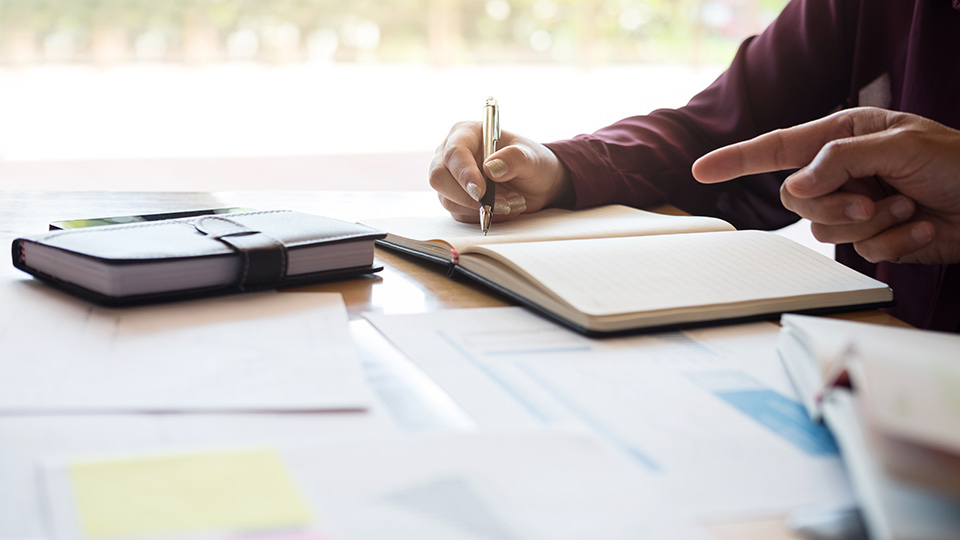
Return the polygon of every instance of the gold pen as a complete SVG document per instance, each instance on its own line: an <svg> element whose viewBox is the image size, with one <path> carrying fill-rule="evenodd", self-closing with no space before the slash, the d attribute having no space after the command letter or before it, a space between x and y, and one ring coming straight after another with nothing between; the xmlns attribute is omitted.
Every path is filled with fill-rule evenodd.
<svg viewBox="0 0 960 540"><path fill-rule="evenodd" d="M483 158L484 163L491 154L496 151L500 135L499 109L496 99L492 97L488 97L485 104L482 128ZM495 194L496 184L483 173L485 184L485 191L479 202L480 212L480 223L483 234L487 235L492 219L495 202Z"/></svg>

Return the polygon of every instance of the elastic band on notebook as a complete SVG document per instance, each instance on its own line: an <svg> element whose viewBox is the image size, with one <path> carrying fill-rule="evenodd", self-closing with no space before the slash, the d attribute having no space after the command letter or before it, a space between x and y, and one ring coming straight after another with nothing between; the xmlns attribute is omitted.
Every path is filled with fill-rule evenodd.
<svg viewBox="0 0 960 540"><path fill-rule="evenodd" d="M260 231L252 229L240 223L218 216L209 216L198 220L193 224L199 232L225 244L239 254L241 263L236 286L243 290L274 286L279 283L286 277L288 260L286 246L281 242Z"/></svg>

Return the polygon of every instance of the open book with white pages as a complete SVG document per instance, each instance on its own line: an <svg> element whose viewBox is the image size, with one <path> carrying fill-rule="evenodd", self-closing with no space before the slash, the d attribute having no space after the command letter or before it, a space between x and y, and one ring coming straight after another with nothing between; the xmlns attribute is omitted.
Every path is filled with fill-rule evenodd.
<svg viewBox="0 0 960 540"><path fill-rule="evenodd" d="M573 211L553 208L494 225L485 237L475 224L459 223L448 217L364 219L364 223L388 233L379 244L450 266L452 272L470 277L553 319L587 334L612 334L722 321L741 321L774 316L784 312L808 312L865 308L891 303L892 291L884 284L775 233L754 230L738 231L722 220L706 217L664 215L616 205Z"/></svg>

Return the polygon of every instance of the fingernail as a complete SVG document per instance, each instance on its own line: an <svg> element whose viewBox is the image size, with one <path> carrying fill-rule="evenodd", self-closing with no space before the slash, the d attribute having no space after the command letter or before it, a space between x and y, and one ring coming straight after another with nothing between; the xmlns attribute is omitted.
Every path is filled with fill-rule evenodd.
<svg viewBox="0 0 960 540"><path fill-rule="evenodd" d="M512 213L517 213L522 206L525 210L526 204L525 198L521 195L515 195L508 198L507 201L508 204Z"/></svg>
<svg viewBox="0 0 960 540"><path fill-rule="evenodd" d="M925 245L932 241L933 237L933 232L932 227L927 223L917 223L911 228L910 233L912 239L919 244Z"/></svg>
<svg viewBox="0 0 960 540"><path fill-rule="evenodd" d="M479 188L477 184L471 182L466 185L466 190L469 196L475 200L475 201L479 201L481 196Z"/></svg>
<svg viewBox="0 0 960 540"><path fill-rule="evenodd" d="M509 204L505 201L497 200L494 205L494 214L499 215L509 215L511 212L511 208Z"/></svg>
<svg viewBox="0 0 960 540"><path fill-rule="evenodd" d="M898 198L890 205L890 211L896 218L903 219L909 218L913 213L913 206L909 200L905 198Z"/></svg>
<svg viewBox="0 0 960 540"><path fill-rule="evenodd" d="M507 171L507 167L505 162L501 159L497 158L498 159L493 159L485 163L492 179L498 179L502 177Z"/></svg>
<svg viewBox="0 0 960 540"><path fill-rule="evenodd" d="M854 201L845 206L845 213L848 218L855 221L862 221L867 218L867 214L864 208L862 203L859 201Z"/></svg>

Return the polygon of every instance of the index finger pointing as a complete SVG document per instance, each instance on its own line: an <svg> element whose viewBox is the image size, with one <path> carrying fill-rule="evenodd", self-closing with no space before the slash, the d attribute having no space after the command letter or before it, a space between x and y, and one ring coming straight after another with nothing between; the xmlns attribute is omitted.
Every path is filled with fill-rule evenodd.
<svg viewBox="0 0 960 540"><path fill-rule="evenodd" d="M742 176L802 167L810 163L824 145L833 140L853 136L865 132L875 132L886 125L884 112L876 109L855 109L845 111L817 120L789 128L776 130L752 139L717 149L699 158L692 167L693 176L701 183L718 183Z"/></svg>

